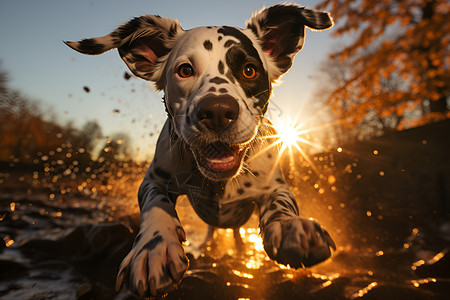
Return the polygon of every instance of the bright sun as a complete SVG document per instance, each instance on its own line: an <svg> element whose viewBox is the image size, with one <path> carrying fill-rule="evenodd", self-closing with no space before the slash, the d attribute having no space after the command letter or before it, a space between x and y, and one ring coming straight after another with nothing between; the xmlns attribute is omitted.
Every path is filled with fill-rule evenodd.
<svg viewBox="0 0 450 300"><path fill-rule="evenodd" d="M299 148L299 142L304 142L305 140L300 136L305 133L301 129L303 126L303 124L296 124L292 121L288 119L284 121L280 121L273 125L277 133L275 136L277 139L277 144L281 144L281 152L283 152L286 148L290 149L293 147Z"/></svg>
<svg viewBox="0 0 450 300"><path fill-rule="evenodd" d="M299 123L288 118L276 120L273 124L266 124L274 129L274 133L272 135L265 137L268 139L274 139L275 141L263 149L252 158L253 159L265 152L274 147L278 147L278 155L277 160L272 169L274 170L275 166L280 160L284 152L287 151L291 163L298 159L298 154L305 159L314 171L317 171L316 167L305 150L306 146L311 146L317 149L323 149L323 146L317 144L310 141L308 134L321 128L309 128L303 123Z"/></svg>

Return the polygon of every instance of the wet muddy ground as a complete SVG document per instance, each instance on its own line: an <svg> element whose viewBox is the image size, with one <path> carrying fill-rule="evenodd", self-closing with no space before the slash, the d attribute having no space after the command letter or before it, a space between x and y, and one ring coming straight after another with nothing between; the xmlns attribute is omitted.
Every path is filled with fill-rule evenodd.
<svg viewBox="0 0 450 300"><path fill-rule="evenodd" d="M408 231L401 231L395 242L382 246L366 242L362 243L348 242L334 233L339 248L329 260L312 268L295 270L278 265L266 257L258 233L256 216L239 232L244 241L244 249L238 250L235 246L232 232L228 230L217 230L213 241L202 251L198 248L206 234L206 227L195 215L185 199L177 203L179 214L186 231L189 243L184 246L190 260L190 266L179 288L165 298L167 299L447 299L450 291L450 265L449 261L450 237L450 225L443 217L410 224ZM77 194L55 196L42 191L22 190L17 187L0 192L0 299L136 299L123 288L118 294L114 290L115 276L120 262L130 248L137 228L138 216L135 211L127 213L125 200L95 201ZM386 227L394 233L398 228Z"/></svg>

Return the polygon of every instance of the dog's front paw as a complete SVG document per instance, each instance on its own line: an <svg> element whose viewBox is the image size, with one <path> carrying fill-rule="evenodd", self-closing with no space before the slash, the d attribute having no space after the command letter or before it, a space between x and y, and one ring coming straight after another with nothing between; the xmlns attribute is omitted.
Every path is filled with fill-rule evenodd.
<svg viewBox="0 0 450 300"><path fill-rule="evenodd" d="M304 266L308 267L323 261L331 256L330 247L336 250L335 244L328 232L315 221L298 217L288 217L272 221L264 226L263 231L264 238L263 240L264 248L269 256L271 258L282 264L297 268Z"/></svg>
<svg viewBox="0 0 450 300"><path fill-rule="evenodd" d="M175 289L181 280L188 267L188 260L182 247L181 242L185 240L185 235L184 231L181 227L177 227L176 233L164 236L155 230L150 236L144 237L149 233L145 232L139 234L136 239L135 244L130 252L124 259L121 264L116 283L116 289L118 292L123 281L132 292L137 293L141 296L152 296L163 295Z"/></svg>

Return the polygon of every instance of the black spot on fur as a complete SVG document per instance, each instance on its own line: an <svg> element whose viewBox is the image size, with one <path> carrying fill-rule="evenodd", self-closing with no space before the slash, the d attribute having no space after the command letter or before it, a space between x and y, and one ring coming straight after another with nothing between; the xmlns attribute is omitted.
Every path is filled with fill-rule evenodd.
<svg viewBox="0 0 450 300"><path fill-rule="evenodd" d="M218 41L221 41L223 37L221 36L219 36L218 39Z"/></svg>
<svg viewBox="0 0 450 300"><path fill-rule="evenodd" d="M289 195L289 199L290 199L293 206L294 206L295 210L294 210L297 215L299 214L299 210L298 205L296 200L293 196Z"/></svg>
<svg viewBox="0 0 450 300"><path fill-rule="evenodd" d="M215 87L211 87L208 91L209 92L216 92L216 88Z"/></svg>
<svg viewBox="0 0 450 300"><path fill-rule="evenodd" d="M250 187L252 184L249 182L245 182L244 185L246 187Z"/></svg>
<svg viewBox="0 0 450 300"><path fill-rule="evenodd" d="M153 249L162 242L163 242L163 239L161 235L156 235L158 236L153 237L150 241L143 246L142 249L149 250L149 251Z"/></svg>
<svg viewBox="0 0 450 300"><path fill-rule="evenodd" d="M290 205L283 200L279 200L281 199L274 201L281 206L285 208L292 208Z"/></svg>
<svg viewBox="0 0 450 300"><path fill-rule="evenodd" d="M159 232L157 229L153 234L153 236L155 236L160 233Z"/></svg>
<svg viewBox="0 0 450 300"><path fill-rule="evenodd" d="M105 50L105 48L103 44L98 43L93 40L95 39L83 39L83 40L79 42L78 49L79 52L86 54L91 54L95 55L96 54L100 54L104 52Z"/></svg>
<svg viewBox="0 0 450 300"><path fill-rule="evenodd" d="M262 225L264 225L268 224L273 221L283 217L287 215L286 214L280 211L275 211L268 219L265 224Z"/></svg>
<svg viewBox="0 0 450 300"><path fill-rule="evenodd" d="M256 177L257 177L259 176L259 172L255 171L254 173L253 171L253 175Z"/></svg>
<svg viewBox="0 0 450 300"><path fill-rule="evenodd" d="M259 97L259 100L255 102L254 103L253 105L256 109L256 107L260 107L262 109L262 113L265 114L267 110L267 107L268 101L263 99L265 98L263 97ZM269 90L266 90L260 93L260 95L268 94L267 95L268 98L269 96Z"/></svg>
<svg viewBox="0 0 450 300"><path fill-rule="evenodd" d="M209 82L217 84L229 83L228 82L226 79L220 77L215 77L211 79L210 80Z"/></svg>
<svg viewBox="0 0 450 300"><path fill-rule="evenodd" d="M138 234L135 238L133 245L133 247L139 242L141 238L141 234Z"/></svg>
<svg viewBox="0 0 450 300"><path fill-rule="evenodd" d="M268 209L271 210L275 210L277 207L278 206L274 203L276 202L272 202Z"/></svg>
<svg viewBox="0 0 450 300"><path fill-rule="evenodd" d="M294 212L297 216L298 214L298 209L296 201L295 200L292 202L287 202L285 203L289 206L288 209L292 212Z"/></svg>
<svg viewBox="0 0 450 300"><path fill-rule="evenodd" d="M203 44L203 45L206 50L211 51L213 47L213 45L210 40L206 40Z"/></svg>
<svg viewBox="0 0 450 300"><path fill-rule="evenodd" d="M231 75L238 80L246 95L249 98L253 97L257 99L255 103L256 107L259 107L264 114L266 105L270 95L271 85L270 85L267 72L264 67L258 52L249 38L239 30L232 27L225 26L219 29L219 32L227 36L232 36L239 40L239 44L235 42L231 44L229 49L226 54L226 63L231 72ZM244 68L249 63L255 67L257 74L255 78L251 79L245 78L242 71ZM228 79L230 77L227 73Z"/></svg>
<svg viewBox="0 0 450 300"><path fill-rule="evenodd" d="M162 267L162 271L161 275L159 279L159 283L165 283L170 281L171 279L170 275L169 274L168 266L167 265L163 265ZM160 289L163 290L165 289ZM163 294L162 292L161 294Z"/></svg>
<svg viewBox="0 0 450 300"><path fill-rule="evenodd" d="M252 23L251 23L247 25L247 29L248 27L257 37L258 35L258 31L256 25Z"/></svg>
<svg viewBox="0 0 450 300"><path fill-rule="evenodd" d="M317 233L318 231L321 235L323 233L322 230L321 226L317 223L315 222L314 221L313 225Z"/></svg>
<svg viewBox="0 0 450 300"><path fill-rule="evenodd" d="M170 28L168 34L169 37L172 38L177 34L177 27L174 23Z"/></svg>
<svg viewBox="0 0 450 300"><path fill-rule="evenodd" d="M166 179L167 180L171 178L172 177L171 174L164 170L158 167L157 166L154 171L156 175L162 178L162 179Z"/></svg>
<svg viewBox="0 0 450 300"><path fill-rule="evenodd" d="M151 19L152 18L147 16L143 16L141 17L137 17L133 19L121 26L114 32L112 33L112 37L119 37L120 40L124 39L129 36L131 35L142 26L150 26L155 25L155 22Z"/></svg>
<svg viewBox="0 0 450 300"><path fill-rule="evenodd" d="M219 92L222 93L226 93L229 91L227 89L223 88L219 89Z"/></svg>
<svg viewBox="0 0 450 300"><path fill-rule="evenodd" d="M218 70L221 75L225 74L224 73L224 63L221 61L219 61L218 66Z"/></svg>
<svg viewBox="0 0 450 300"><path fill-rule="evenodd" d="M230 72L232 71L228 71L226 74L226 76L231 82L232 83L234 84L235 82L235 78L234 78L232 73Z"/></svg>
<svg viewBox="0 0 450 300"><path fill-rule="evenodd" d="M279 183L284 184L285 183L283 179L279 178L276 178L276 181Z"/></svg>
<svg viewBox="0 0 450 300"><path fill-rule="evenodd" d="M270 153L268 153L267 156L270 160L272 158L272 154Z"/></svg>
<svg viewBox="0 0 450 300"><path fill-rule="evenodd" d="M236 44L236 42L232 40L229 40L225 42L224 47L227 48L231 47L232 45Z"/></svg>
<svg viewBox="0 0 450 300"><path fill-rule="evenodd" d="M244 192L244 190L242 189L238 189L237 192L238 194L242 195Z"/></svg>

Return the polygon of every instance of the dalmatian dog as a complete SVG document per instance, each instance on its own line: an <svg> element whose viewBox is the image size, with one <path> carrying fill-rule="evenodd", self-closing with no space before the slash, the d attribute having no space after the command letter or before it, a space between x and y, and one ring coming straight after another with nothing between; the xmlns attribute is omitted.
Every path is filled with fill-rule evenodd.
<svg viewBox="0 0 450 300"><path fill-rule="evenodd" d="M260 229L265 250L270 258L295 268L312 265L325 260L331 255L330 248L336 249L330 235L316 221L300 217L297 203L284 179L278 164L276 147L272 147L274 130L270 122L264 117L274 82L291 67L294 57L301 49L304 43L305 27L315 30L325 30L334 24L328 13L313 10L293 4L279 4L262 10L252 16L244 29L226 26L209 26L183 30L178 21L154 15L147 15L133 19L106 36L65 43L74 50L85 54L96 55L115 48L132 73L141 78L154 82L156 89L164 91L164 103L168 116L158 140L154 158L139 189L138 197L141 213L140 230L130 251L121 264L117 279L116 290L125 282L128 288L142 296L163 295L177 287L188 267L188 260L182 246L187 237L175 210L177 196L187 195L194 209L201 219L212 227L237 229L247 221L256 207L260 217Z"/></svg>

